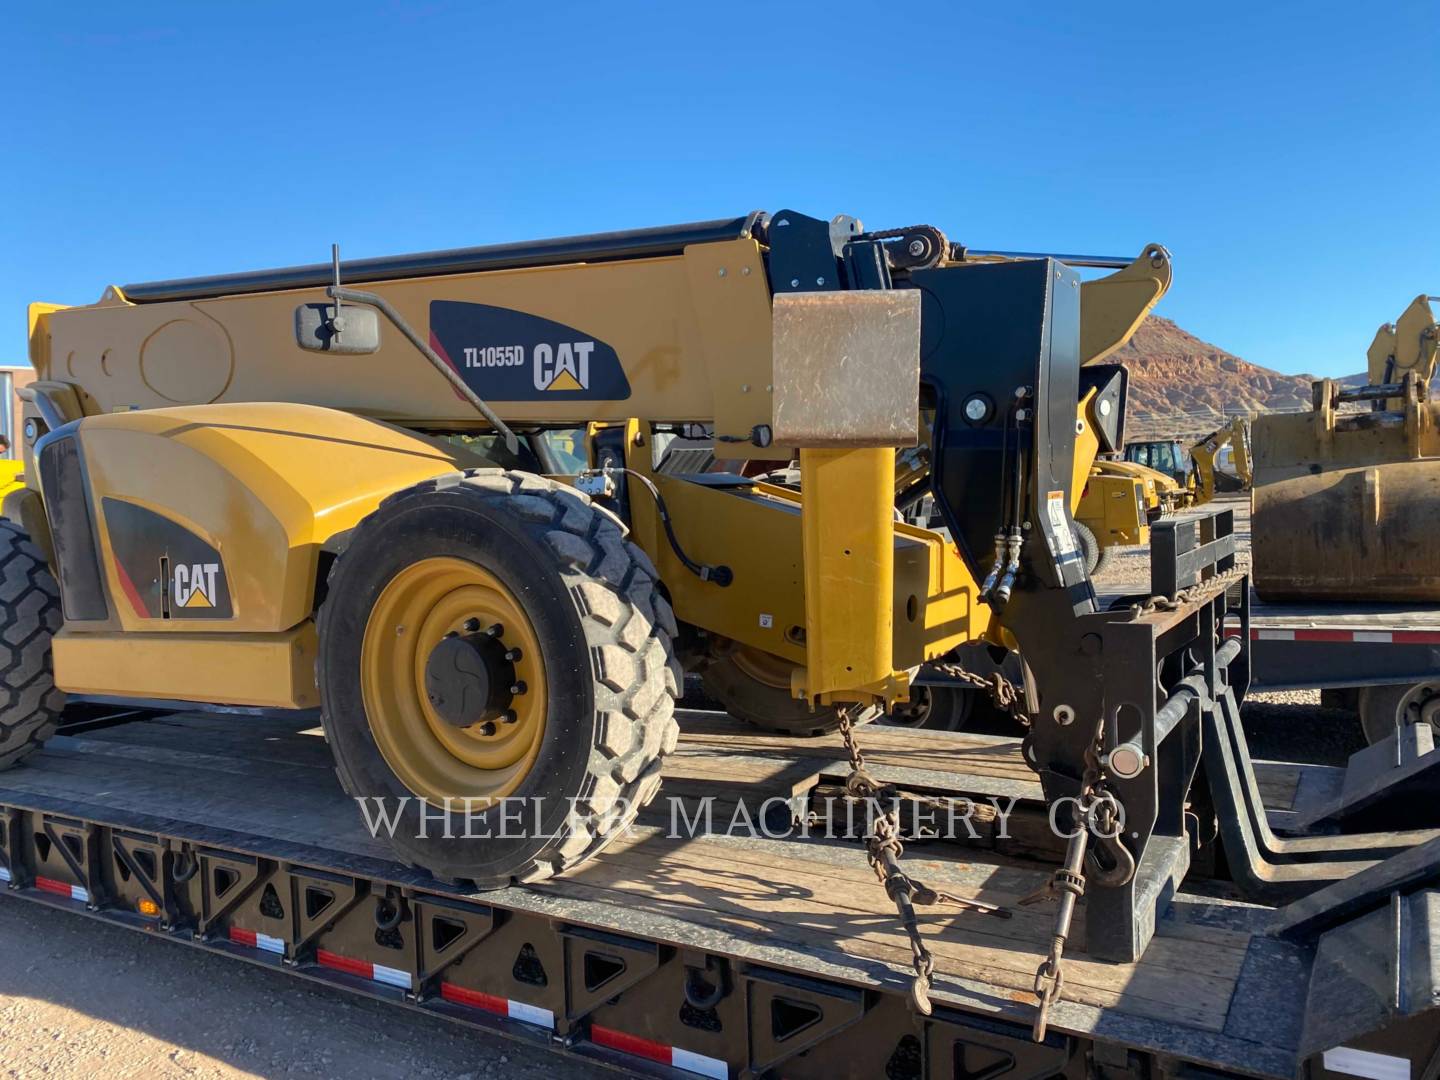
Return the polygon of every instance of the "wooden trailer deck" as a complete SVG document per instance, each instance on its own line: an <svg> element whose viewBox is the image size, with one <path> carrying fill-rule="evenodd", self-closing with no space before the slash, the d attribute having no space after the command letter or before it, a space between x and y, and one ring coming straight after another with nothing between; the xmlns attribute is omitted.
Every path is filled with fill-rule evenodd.
<svg viewBox="0 0 1440 1080"><path fill-rule="evenodd" d="M720 714L684 713L681 745L668 761L662 796L633 831L591 862L561 880L484 895L490 904L858 985L907 986L911 950L860 846L848 841L736 835L667 838L664 795L716 796L715 826L723 829L740 792L755 806L767 796L787 797L816 773L845 774L839 737L799 740L751 735ZM0 775L0 803L224 846L268 857L444 890L393 861L384 842L370 837L335 779L330 754L312 721L178 714L74 736L59 736L25 766ZM1077 949L1067 953L1065 998L1052 1009L1051 1027L1255 1075L1292 1076L1310 959L1305 949L1263 936L1269 909L1186 893L1176 899L1140 963L1122 964L1092 961ZM1016 909L1009 921L945 907L922 909L923 933L938 962L934 1001L1030 1024L1034 973L1048 946L1054 909L1043 905ZM861 730L869 767L878 776L1033 799L1040 792L1013 739L868 727ZM904 863L919 879L950 892L1008 906L1043 884L1053 867L942 843L908 850ZM1283 806L1294 794L1295 771L1281 768L1266 771L1267 796Z"/></svg>

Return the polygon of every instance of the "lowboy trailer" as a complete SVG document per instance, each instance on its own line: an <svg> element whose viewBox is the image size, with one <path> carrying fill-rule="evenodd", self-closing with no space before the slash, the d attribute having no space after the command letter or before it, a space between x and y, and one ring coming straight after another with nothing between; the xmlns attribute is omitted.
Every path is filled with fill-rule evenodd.
<svg viewBox="0 0 1440 1080"><path fill-rule="evenodd" d="M1014 918L929 917L922 931L938 963L929 1017L912 1010L906 936L873 906L874 883L851 843L802 836L788 816L845 764L840 739L751 738L738 750L739 725L720 714L685 713L680 747L667 761L663 790L679 802L656 802L633 830L578 872L550 882L473 895L395 861L388 843L369 834L336 781L315 717L296 713L243 719L181 713L54 738L29 764L0 777L0 861L9 894L612 1065L635 1076L985 1078L1202 1076L1432 1078L1440 1061L1440 884L1434 880L1435 841L1390 893L1367 894L1354 878L1283 907L1241 903L1220 879L1174 896L1140 961L1113 964L1073 954L1043 1042L1032 1041L1033 971L1049 945L1052 918L1047 909L1015 905L1050 876L1028 845L1025 816L1045 814L1043 794L1012 738L893 729L871 732L869 769L885 782L961 792L1011 806L1009 842L988 830L968 845L913 844L906 860L930 883L961 899L1013 905ZM1289 766L1256 766L1260 789L1282 807L1297 783ZM737 798L770 800L769 813L735 827ZM688 835L709 796L714 833Z"/></svg>

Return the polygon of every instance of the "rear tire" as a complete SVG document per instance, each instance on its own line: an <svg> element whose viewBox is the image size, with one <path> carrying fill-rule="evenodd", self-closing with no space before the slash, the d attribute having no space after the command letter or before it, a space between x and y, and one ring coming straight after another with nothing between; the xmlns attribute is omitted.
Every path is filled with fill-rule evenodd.
<svg viewBox="0 0 1440 1080"><path fill-rule="evenodd" d="M792 696L788 685L777 686L746 666L745 653L717 656L700 675L705 693L719 703L728 714L760 729L778 734L801 737L819 736L837 731L840 725L838 709L832 706L815 708L806 701Z"/></svg>
<svg viewBox="0 0 1440 1080"><path fill-rule="evenodd" d="M966 687L938 684L918 684L911 687L911 701L906 705L900 705L880 721L887 726L946 731L958 731L963 729L974 709L976 690Z"/></svg>
<svg viewBox="0 0 1440 1080"><path fill-rule="evenodd" d="M63 622L58 588L45 559L23 530L8 520L0 519L0 770L7 769L35 752L56 731L65 703L65 694L54 686L51 642Z"/></svg>
<svg viewBox="0 0 1440 1080"><path fill-rule="evenodd" d="M343 787L366 806L403 807L389 839L402 857L441 877L485 888L544 879L579 865L619 834L660 788L662 757L675 747L679 732L673 713L682 678L671 644L676 623L649 561L585 495L531 474L496 469L443 477L394 494L361 523L332 569L319 620L319 673L324 725ZM476 598L501 594L523 627L507 626L494 638L512 651L523 636L538 654L513 661L541 686L512 686L514 708L500 724L438 721L446 699L433 693L429 640L476 606ZM479 584L441 582L405 593L405 583L428 564L452 573L470 566ZM405 625L371 617L397 611L392 585L403 595L431 596ZM526 750L503 768L481 763L497 753L496 731L502 739L525 732ZM455 789L454 814L439 801L448 784ZM461 798L475 799L468 819ZM424 824L417 795L426 799Z"/></svg>

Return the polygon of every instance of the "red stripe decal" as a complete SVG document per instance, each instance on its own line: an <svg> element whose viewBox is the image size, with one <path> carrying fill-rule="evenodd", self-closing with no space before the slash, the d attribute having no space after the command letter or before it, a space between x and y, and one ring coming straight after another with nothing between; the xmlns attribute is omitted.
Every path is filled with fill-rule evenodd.
<svg viewBox="0 0 1440 1080"><path fill-rule="evenodd" d="M37 876L35 880L35 886L41 890L68 898L72 898L72 888L69 884L53 879Z"/></svg>
<svg viewBox="0 0 1440 1080"><path fill-rule="evenodd" d="M255 931L247 930L233 927L228 930L228 937L232 942L253 948L257 946L257 936Z"/></svg>
<svg viewBox="0 0 1440 1080"><path fill-rule="evenodd" d="M442 999L478 1008L503 1016L508 1016L509 1009L507 1000L496 996L458 986L451 983L442 981L440 987Z"/></svg>
<svg viewBox="0 0 1440 1080"><path fill-rule="evenodd" d="M324 966L347 973L356 975L369 979L373 977L373 967L371 963L350 958L323 950L317 950L316 957L318 963Z"/></svg>
<svg viewBox="0 0 1440 1080"><path fill-rule="evenodd" d="M433 351L459 376L460 372L457 366L451 358L432 329L430 336L430 344ZM465 395L452 385L452 391L459 400L464 401L468 400Z"/></svg>
<svg viewBox="0 0 1440 1080"><path fill-rule="evenodd" d="M1415 644L1434 643L1440 643L1440 632L1434 631L1411 631L1395 630L1393 634L1392 642L1397 643Z"/></svg>
<svg viewBox="0 0 1440 1080"><path fill-rule="evenodd" d="M1350 630L1322 629L1295 629L1294 634L1296 640L1339 642L1349 642L1353 641L1354 632Z"/></svg>
<svg viewBox="0 0 1440 1080"><path fill-rule="evenodd" d="M662 1044L597 1025L591 1024L591 1040L598 1045L664 1064L669 1065L672 1059L671 1048Z"/></svg>
<svg viewBox="0 0 1440 1080"><path fill-rule="evenodd" d="M139 617L148 619L153 617L147 608L136 587L126 571L121 561L117 557L114 562L118 579L123 590Z"/></svg>

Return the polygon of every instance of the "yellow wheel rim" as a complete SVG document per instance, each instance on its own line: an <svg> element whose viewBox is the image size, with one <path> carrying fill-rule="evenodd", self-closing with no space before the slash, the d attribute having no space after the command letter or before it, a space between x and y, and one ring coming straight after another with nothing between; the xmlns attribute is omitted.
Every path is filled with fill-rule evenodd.
<svg viewBox="0 0 1440 1080"><path fill-rule="evenodd" d="M537 756L544 732L547 703L545 671L534 629L522 606L494 574L474 563L454 557L432 557L408 565L389 582L372 608L364 633L361 652L362 695L370 730L387 764L411 792L435 804L464 800L482 806L513 793L526 778ZM426 694L426 668L433 649L449 636L482 633L499 626L498 640L508 651L522 692L513 695L510 706L514 718L488 720L461 727L441 718Z"/></svg>

